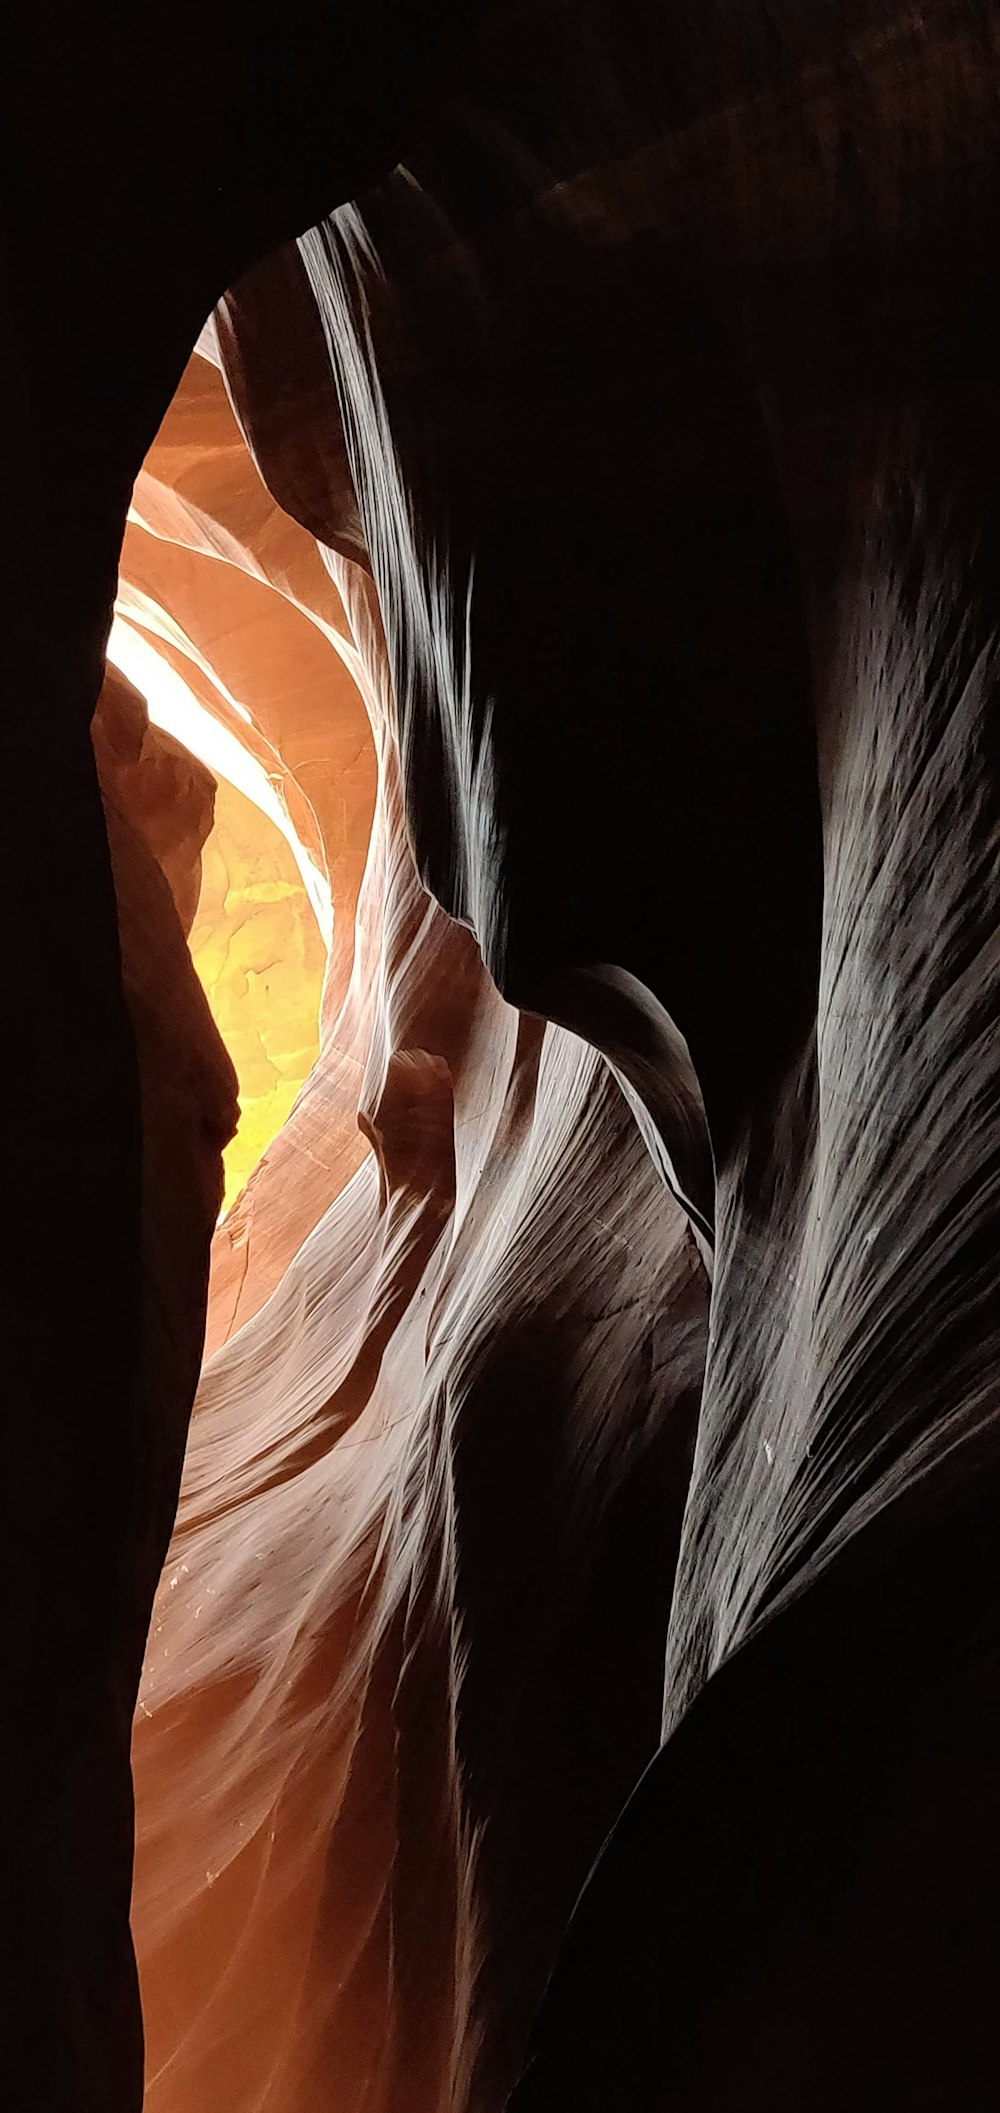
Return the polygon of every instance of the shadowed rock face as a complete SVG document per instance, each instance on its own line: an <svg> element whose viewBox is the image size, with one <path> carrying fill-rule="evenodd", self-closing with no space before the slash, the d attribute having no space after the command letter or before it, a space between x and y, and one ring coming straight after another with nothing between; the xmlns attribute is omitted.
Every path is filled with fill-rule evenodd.
<svg viewBox="0 0 1000 2113"><path fill-rule="evenodd" d="M129 489L120 607L271 772L335 905L318 1062L284 1130L213 1242L209 1342L138 1694L134 1922L153 2112L524 2113L990 2106L999 1832L995 1782L997 1667L997 417L990 273L998 146L992 17L983 7L662 8L532 4L456 17L333 32L305 10L286 37L207 12L188 89L182 33L151 88L154 116L187 101L197 155L161 171L132 88L142 54L76 53L94 95L83 156L75 91L48 160L21 110L26 182L13 209L12 472L26 530L11 573L16 773L38 805L11 815L14 982L26 1081L6 1160L23 1245L10 1280L12 1564L26 1618L12 1629L15 1995L8 2066L17 2106L126 2113L140 2102L138 2017L124 1917L131 1841L126 1733L200 1351L209 1240L233 1089L180 936L209 811L198 771L165 754L114 685L94 725L119 900L116 920L87 733ZM49 1328L51 1225L70 1194L89 1233L58 1281L67 1348ZM44 541L57 517L78 560L56 613L45 602ZM69 165L102 238L93 257L63 218L58 170ZM81 355L68 375L55 316L77 301ZM211 302L219 304L154 447L153 433ZM66 1024L88 1017L79 1070L65 1065ZM105 209L120 166L133 174L118 222Z"/></svg>
<svg viewBox="0 0 1000 2113"><path fill-rule="evenodd" d="M222 1197L221 1153L236 1125L236 1082L184 940L197 898L200 853L212 821L214 781L183 749L149 724L142 698L114 671L107 671L93 722L93 744L116 904L122 987L139 1073L141 1180L136 1262L140 1296L135 1343L136 1428L119 1435L117 1531L109 1549L90 1550L78 1512L87 1469L106 1446L101 1397L87 1386L85 1314L79 1318L81 1366L71 1397L76 1458L62 1467L54 1433L29 1429L20 1442L44 1446L48 1476L7 1488L24 1547L30 1526L52 1537L52 1564L36 1601L11 1599L12 1645L34 1646L27 1674L48 1685L14 1726L23 1781L11 1769L5 1869L5 1917L12 1937L5 1992L4 2060L15 2103L28 2105L34 2073L43 2105L70 2106L84 2072L94 2105L136 2104L141 2093L142 2042L127 1933L131 1822L126 1739L153 1596L172 1526L206 1311L208 1244ZM71 1185L80 1163L101 1195L86 1153L112 1156L118 1108L108 1110L109 1143L92 1133L95 1110L75 1079L78 1129L66 1133L57 1121L39 1135L40 1184L63 1180L60 1217L67 1243L68 1321L103 1260L88 1251L102 1220L72 1230ZM24 882L44 897L56 874L59 846L41 837ZM64 1021L57 1055L72 1078L76 1038L87 1038L87 1013ZM33 1344L30 1375L37 1385L57 1358L43 1333ZM14 1259L9 1296L16 1297L27 1268L24 1256ZM106 1327L113 1327L118 1286L105 1282ZM52 2044L37 2040L37 2018L52 2013ZM61 1169L49 1160L60 1143L66 1157ZM47 965L58 981L60 954ZM121 1503L127 1473L131 1503Z"/></svg>
<svg viewBox="0 0 1000 2113"><path fill-rule="evenodd" d="M147 2104L167 2108L252 2103L266 2072L271 2105L292 2108L328 2093L360 2107L375 2075L381 2104L500 2103L514 2079L531 2016L577 1892L659 1732L667 1611L704 1359L706 1280L700 1255L603 1060L573 1035L517 1013L496 994L472 938L420 886L406 838L387 658L370 580L355 563L332 558L379 767L373 831L356 901L357 949L337 1011L330 962L321 1056L285 1134L215 1238L217 1277L281 1208L308 1238L204 1365L174 1539L156 1602L136 1721L137 1856L133 1916L147 2037ZM345 1079L353 1082L351 1129L366 1158L346 1184L338 1155ZM196 361L174 413L191 419L203 385ZM321 1211L299 1193L297 1157L307 1152ZM320 688L336 753L336 694L327 677ZM226 563L255 567L254 545L231 546ZM171 566L161 563L160 588L170 610Z"/></svg>

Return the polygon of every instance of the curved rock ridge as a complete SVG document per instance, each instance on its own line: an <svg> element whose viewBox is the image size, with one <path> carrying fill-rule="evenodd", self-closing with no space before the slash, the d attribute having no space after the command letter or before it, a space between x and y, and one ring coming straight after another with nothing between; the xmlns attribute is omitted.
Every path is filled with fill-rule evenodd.
<svg viewBox="0 0 1000 2113"><path fill-rule="evenodd" d="M196 699L171 662L159 656L147 639L119 617L112 627L108 656L145 683L149 714L176 753L178 740L215 769L211 831L191 876L192 896L185 908L192 959L237 1072L241 1112L237 1131L224 1153L224 1213L234 1203L290 1112L318 1054L318 1015L328 959L323 929L330 917L329 890L257 757ZM95 722L95 739L107 714L106 701ZM145 612L151 622L155 615L147 597Z"/></svg>
<svg viewBox="0 0 1000 2113"><path fill-rule="evenodd" d="M132 1423L113 1462L116 1477L130 1476L130 1531L115 1553L108 1594L98 1557L71 1538L79 1499L56 1478L43 1500L50 1529L77 1559L77 1600L67 1613L50 1591L36 1640L43 1672L58 1644L66 1671L49 1707L24 1725L24 1747L45 1821L5 1830L5 1885L13 1902L24 1879L23 1950L6 1952L2 2055L13 2104L28 2104L34 2076L44 2106L69 2106L77 2087L81 2049L86 2049L94 2105L137 2103L142 2089L142 2042L127 1929L131 1802L121 1736L131 1714L155 1590L173 1523L207 1302L209 1242L222 1196L222 1153L237 1123L236 1081L185 943L199 893L201 851L213 823L214 780L185 750L148 722L144 700L116 671L106 671L91 731L116 904L122 985L138 1064L141 1124L140 1247L142 1298L135 1343L136 1381ZM32 2031L30 2072L11 2048L12 2029L22 2016L30 2027L40 2000L73 1989L63 2033L45 2048ZM100 1445L99 1407L79 1388L80 1448ZM39 1923L44 1926L46 1969L41 1977L31 1950ZM111 2014L115 2032L98 2038L87 2020ZM84 1139L93 1110L84 1091L76 1108ZM87 1284L86 1224L76 1270ZM5 1778L18 1815L17 1777ZM32 1355L46 1359L45 1338L37 1338ZM66 1865L75 1870L78 1884L65 1888ZM95 1643L97 1615L108 1625ZM69 1178L73 1160L54 1170ZM68 1062L66 1039L55 1055Z"/></svg>
<svg viewBox="0 0 1000 2113"><path fill-rule="evenodd" d="M266 1299L295 1250L367 1149L356 1122L357 1093L365 1051L365 1001L351 994L358 898L367 859L375 788L375 759L368 719L357 684L357 655L336 588L312 538L276 506L247 452L217 366L196 355L189 365L135 486L123 548L117 605L119 616L173 670L218 725L260 765L278 797L299 856L328 884L331 928L319 1027L326 1060L308 1076L295 1107L219 1230L213 1263L208 1342L210 1349Z"/></svg>
<svg viewBox="0 0 1000 2113"><path fill-rule="evenodd" d="M382 628L367 571L334 557L380 764L375 820L359 901L353 986L316 1065L317 1105L349 1020L364 1056L355 1116L374 1151L332 1198L265 1304L207 1359L196 1403L174 1539L157 1598L133 1741L138 1838L133 1915L147 2037L147 2105L187 2112L227 2104L295 2109L332 2090L343 2107L502 2103L571 1905L623 1798L657 1741L670 1576L689 1464L704 1351L705 1268L602 1058L565 1031L519 1015L495 993L473 938L426 896L408 851Z"/></svg>
<svg viewBox="0 0 1000 2113"><path fill-rule="evenodd" d="M664 136L636 84L638 48L581 80L561 17L527 85L502 66L505 24L485 36L455 99L410 140L404 167L299 242L343 425L353 504L336 441L328 500L298 459L282 497L325 541L349 611L381 610L408 829L423 883L474 935L505 999L584 1034L615 1063L661 1172L687 1206L714 1274L711 1340L665 1652L664 1745L615 1828L576 1912L512 2106L537 2111L770 2102L790 2108L983 2098L991 1891L1000 1843L982 1736L995 1714L999 1608L988 1556L998 1465L994 1378L997 823L992 753L994 436L981 281L998 146L970 9L885 28L849 25L770 81L749 46L736 114L702 33L687 25L686 108ZM308 364L307 418L334 418L314 330L290 321L300 351L271 354L296 266L284 257L226 301L231 386L265 474L282 422L262 407ZM361 1106L391 1198L391 1139L439 1158L445 1078L434 1064L394 1072L379 1018ZM482 2055L457 2031L448 2083L428 2065L427 2104L489 2108L507 2084L487 2054L504 1999L481 1966ZM395 2007L367 2040L376 2097L393 2104ZM596 79L622 88L628 167L613 153ZM931 1840L919 1898L901 1875L913 1829ZM460 1686L487 1666L487 1643L467 1624ZM786 1982L796 1993L784 2026L758 2025ZM544 160L524 150L539 108L549 113ZM843 1986L853 2007L836 2031L829 1989ZM360 519L372 573L354 565ZM550 114L573 83L564 132ZM380 1132L368 1097L390 1093Z"/></svg>
<svg viewBox="0 0 1000 2113"><path fill-rule="evenodd" d="M316 1066L213 1247L210 1336L135 1717L135 1932L153 2113L352 2113L841 2113L986 2113L994 2103L1000 1636L996 1281L1000 1268L997 365L992 273L1000 168L997 26L984 0L846 0L836 7L611 0L375 1L350 22L307 0L274 19L205 3L192 27L89 13L11 111L11 513L24 527L9 570L12 782L38 786L4 844L22 1097L4 1149L21 1241L1 1286L12 1382L5 1687L16 1721L10 2028L32 2113L133 2113L142 2093L137 2004L124 1918L132 1816L125 1745L150 1597L173 1508L233 1086L182 941L207 814L205 778L147 731L136 701L106 695L118 922L87 732L125 529L119 612L271 778L332 943ZM69 1190L80 1227L51 1328L51 1240ZM53 521L72 560L57 607L47 586ZM213 302L162 439L156 424ZM71 1073L64 1028L95 1022ZM183 108L186 152L162 151Z"/></svg>

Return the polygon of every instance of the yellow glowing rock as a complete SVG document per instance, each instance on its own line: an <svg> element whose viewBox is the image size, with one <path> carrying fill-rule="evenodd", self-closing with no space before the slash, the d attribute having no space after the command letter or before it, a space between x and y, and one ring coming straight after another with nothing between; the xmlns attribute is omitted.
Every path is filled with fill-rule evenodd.
<svg viewBox="0 0 1000 2113"><path fill-rule="evenodd" d="M228 1210L285 1122L318 1053L318 1017L327 953L291 850L271 820L226 780L219 778L213 828L202 854L202 885L190 943L195 966L238 1076L241 1113L237 1133L224 1154L226 1182L223 1210Z"/></svg>

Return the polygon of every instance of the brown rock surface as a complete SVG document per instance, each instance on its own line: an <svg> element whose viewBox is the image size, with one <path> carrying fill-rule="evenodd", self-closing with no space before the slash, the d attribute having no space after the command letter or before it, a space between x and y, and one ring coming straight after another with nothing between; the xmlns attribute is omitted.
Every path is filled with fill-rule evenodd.
<svg viewBox="0 0 1000 2113"><path fill-rule="evenodd" d="M17 1723L14 2028L33 2113L134 2113L138 2046L123 1916L130 1812L123 1739L194 1363L225 1089L163 878L133 826L120 914L148 1128L175 1145L146 1151L146 1246L140 1271L138 1106L86 728L129 491L119 611L269 774L335 915L317 1061L285 1127L214 1242L211 1332L134 1728L138 1847L134 1903L153 2113L352 2113L732 2113L982 2109L994 2105L1000 1599L996 1584L998 1179L997 426L992 267L1000 162L995 21L979 0L802 8L541 0L466 11L469 35L441 54L438 9L372 7L343 25L306 3L278 25L205 9L196 36L100 45L17 103L12 280L27 320L10 389L13 514L25 527L11 572L12 770L38 802L13 820L7 878L25 1091L6 1155L22 1242L10 1281L12 1562L25 1618L8 1624ZM67 1187L82 1226L60 1305L70 1349L49 1330L52 1230ZM186 904L205 814L186 794L162 845ZM154 744L133 781L150 831L182 766ZM221 302L157 445L153 432L211 302ZM58 609L45 585L54 522L71 563ZM59 1036L89 1008L94 1030L70 1075ZM168 908L165 968L131 945ZM188 151L164 156L171 105L188 108ZM66 958L57 996L38 967Z"/></svg>
<svg viewBox="0 0 1000 2113"><path fill-rule="evenodd" d="M344 2108L365 2103L374 2063L383 2106L443 2105L461 2073L483 2102L500 2103L570 1904L656 1729L669 1584L663 1534L679 1521L703 1351L703 1267L602 1061L568 1034L519 1017L492 989L472 940L423 893L406 844L380 627L364 574L343 575L381 770L374 829L359 905L354 991L324 1045L310 1091L318 1098L345 1024L368 1037L358 1115L376 1153L333 1198L266 1305L207 1360L196 1408L177 1526L156 1606L134 1737L138 1839L133 1913L147 2032L147 2105L166 2109L251 2104L266 2071L271 2106L291 2110L332 2088ZM560 1489L571 1508L557 1535L545 1523ZM612 1311L597 1290L611 1254L617 1286ZM560 1757L586 1750L569 1797ZM547 1726L544 1766L528 1733L533 1713ZM626 1400L644 1404L629 1436L621 1423ZM463 1634L480 1638L476 1664L466 1665Z"/></svg>
<svg viewBox="0 0 1000 2113"><path fill-rule="evenodd" d="M208 309L253 257L292 235L395 156L399 128L454 19L448 4L396 18L376 4L333 51L328 10L305 1L293 37L255 8L121 14L114 9L25 13L12 40L2 134L4 169L0 346L6 415L4 609L7 766L14 787L0 836L3 901L17 904L6 959L0 1039L12 1076L2 1100L6 1220L17 1233L0 1292L4 1338L2 1600L21 1612L3 1633L4 1951L0 2062L7 2103L32 2113L100 2113L137 2104L138 2015L127 1932L131 1814L127 1739L147 1590L135 1550L147 1546L150 1512L172 1507L170 1478L154 1487L160 1440L147 1444L141 1386L141 1129L135 1047L124 999L112 877L90 742L129 494ZM73 1230L53 1321L52 1238L69 1218ZM166 147L183 112L186 152L178 159ZM332 152L329 114L344 103ZM54 587L53 537L65 558Z"/></svg>
<svg viewBox="0 0 1000 2113"><path fill-rule="evenodd" d="M81 2048L88 2050L88 2076L96 2104L136 2101L142 2057L126 1923L131 1801L117 1802L124 1775L121 1734L131 1712L154 1591L171 1530L192 1401L199 1372L208 1291L208 1244L222 1197L222 1152L236 1125L236 1081L184 941L198 892L201 851L212 821L214 781L191 756L148 722L144 701L115 670L108 671L98 700L93 737L114 886L123 986L138 1066L141 1118L140 1316L136 1347L135 1426L129 1435L133 1477L130 1531L118 1553L109 1622L111 1658L106 1687L91 1673L104 1716L65 1672L66 1694L77 1706L61 1720L63 1748L41 1747L37 1767L47 1794L45 1838L26 1828L4 1868L9 1906L24 1857L32 1901L47 1913L48 1975L76 1992L51 2051L33 2047L32 2073L41 2079L42 2104L68 2108ZM24 1960L13 1957L5 1989L5 2006L19 2000ZM22 2073L4 2049L6 2075L19 2105ZM93 2035L90 2022L110 2012L117 2023L113 2036ZM56 1879L67 1860L78 1876L70 1898ZM100 1404L81 1391L77 1408L90 1417L100 1416ZM84 1568L77 1583L82 1608L93 1620Z"/></svg>
<svg viewBox="0 0 1000 2113"><path fill-rule="evenodd" d="M208 1339L210 1349L257 1309L280 1279L282 1270L366 1149L355 1118L364 1054L367 995L352 989L358 897L369 847L375 784L375 759L369 722L356 680L357 657L338 592L312 537L278 509L256 471L232 414L219 369L197 356L191 362L136 486L123 549L118 605L122 617L162 654L216 721L260 763L284 808L293 835L328 885L333 940L322 1002L325 1059L221 1229L216 1242Z"/></svg>

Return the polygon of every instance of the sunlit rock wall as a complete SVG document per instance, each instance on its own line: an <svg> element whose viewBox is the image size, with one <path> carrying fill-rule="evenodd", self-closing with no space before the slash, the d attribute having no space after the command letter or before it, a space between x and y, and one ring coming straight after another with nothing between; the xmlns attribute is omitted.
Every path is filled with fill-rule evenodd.
<svg viewBox="0 0 1000 2113"><path fill-rule="evenodd" d="M135 1741L139 1828L135 1915L154 2107L208 2109L220 2094L289 2113L326 2090L345 2107L494 2113L516 2081L516 2113L650 2113L658 2105L787 2108L975 2101L985 2057L984 1965L1000 1834L980 1727L996 1718L999 1610L988 1545L999 1467L995 1389L996 1159L995 437L981 268L998 169L989 66L970 8L888 25L883 10L726 32L714 12L635 11L625 39L602 8L537 9L531 67L499 14L385 182L230 290L211 339L261 475L340 591L324 634L364 697L378 773L368 863L356 862L353 964L329 986L318 1069L241 1222L218 1234L215 1315L173 1548L156 1607ZM921 1887L904 1875L917 1834L929 1847ZM285 1183L308 1149L309 1194Z"/></svg>
<svg viewBox="0 0 1000 2113"><path fill-rule="evenodd" d="M70 11L9 103L12 344L5 459L18 535L4 575L12 809L3 847L11 916L5 1162L19 1237L3 1280L8 1488L4 1699L15 1727L3 1984L26 2113L135 2113L142 2060L125 1920L132 1818L126 1742L151 1596L173 1509L235 1086L183 946L207 816L205 780L123 706L123 785L105 783L118 919L88 739L128 493L118 619L137 653L186 683L225 746L260 774L328 952L315 1066L213 1244L208 1343L173 1539L153 1610L137 1717L135 1926L153 2112L497 2113L612 2113L984 2111L994 2104L1000 1613L997 1583L998 986L996 220L1000 175L995 21L980 0L792 5L533 0L465 11L466 40L439 57L441 5L221 13L208 0L189 29L150 9ZM211 303L215 318L156 442L156 426Z"/></svg>
<svg viewBox="0 0 1000 2113"><path fill-rule="evenodd" d="M217 781L213 827L202 857L201 891L189 941L193 961L240 1082L240 1122L223 1158L227 1175L223 1209L232 1205L286 1121L317 1057L319 1008L327 957L317 918L288 844L270 821L247 796L221 778Z"/></svg>
<svg viewBox="0 0 1000 2113"><path fill-rule="evenodd" d="M704 1263L602 1058L566 1032L517 1014L492 988L473 939L423 892L407 842L382 627L366 571L336 560L378 771L374 818L338 1009L327 986L321 1055L289 1125L250 1188L262 1230L275 1207L304 1239L259 1306L207 1360L194 1413L177 1528L156 1604L136 1723L137 1857L133 1916L147 2035L147 2104L181 2112L258 2103L262 2076L275 2113L334 2091L339 2106L500 2105L576 1894L625 1795L657 1743L671 1570L689 1464L704 1348ZM296 1195L299 1154L309 1149L322 1209ZM351 793L332 771L313 793L328 813ZM229 1219L216 1234L215 1267L226 1283L234 1243ZM256 475L232 447L241 479Z"/></svg>
<svg viewBox="0 0 1000 2113"><path fill-rule="evenodd" d="M213 1265L208 1344L211 1348L262 1303L328 1202L368 1149L355 1117L366 1047L368 990L352 990L359 894L371 833L376 771L371 729L355 677L357 656L340 597L313 538L279 508L260 479L233 417L220 371L208 359L194 357L137 482L125 536L117 608L120 622L182 680L229 746L217 756L220 771L234 778L242 750L258 774L247 789L259 800L261 781L272 796L328 948L318 1032L327 1054L220 1229ZM303 969L314 975L315 939L303 921Z"/></svg>

